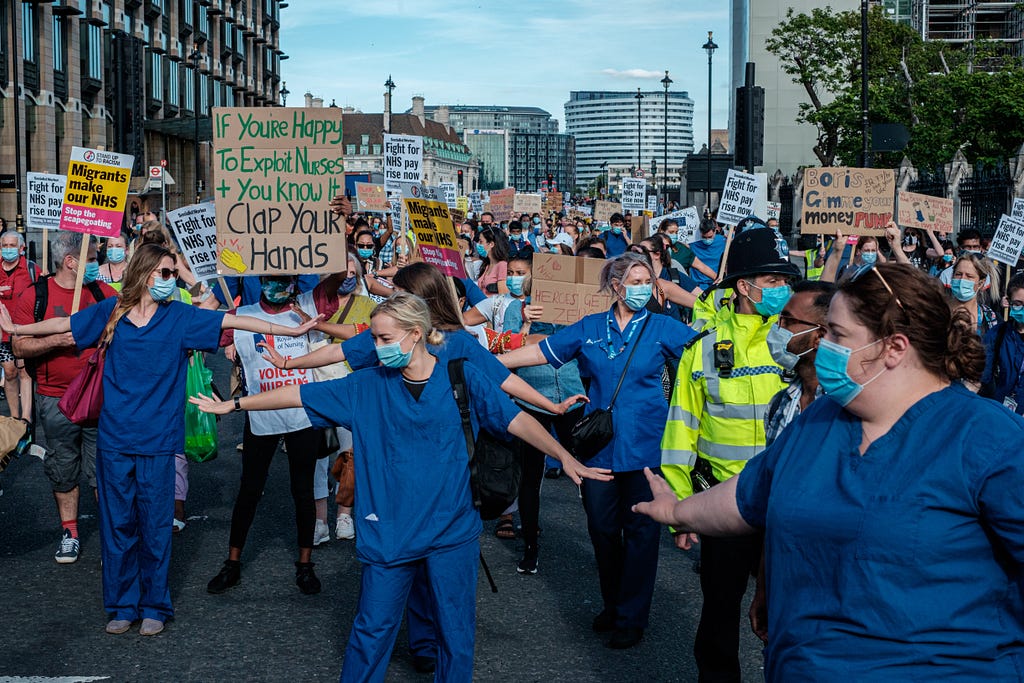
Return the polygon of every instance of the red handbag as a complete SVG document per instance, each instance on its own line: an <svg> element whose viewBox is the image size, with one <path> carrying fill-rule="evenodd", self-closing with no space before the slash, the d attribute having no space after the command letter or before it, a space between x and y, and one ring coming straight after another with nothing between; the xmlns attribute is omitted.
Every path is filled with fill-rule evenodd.
<svg viewBox="0 0 1024 683"><path fill-rule="evenodd" d="M103 401L103 376L107 343L103 342L89 359L78 375L72 380L58 404L59 411L71 422L83 427L93 427L97 426Z"/></svg>

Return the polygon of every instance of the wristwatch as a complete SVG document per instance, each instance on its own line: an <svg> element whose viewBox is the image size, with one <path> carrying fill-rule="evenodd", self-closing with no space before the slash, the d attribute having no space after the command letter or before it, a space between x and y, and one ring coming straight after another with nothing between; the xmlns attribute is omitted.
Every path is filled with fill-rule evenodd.
<svg viewBox="0 0 1024 683"><path fill-rule="evenodd" d="M236 396L233 398L234 406L234 411L237 412L241 411L242 409L240 405L240 397Z"/></svg>

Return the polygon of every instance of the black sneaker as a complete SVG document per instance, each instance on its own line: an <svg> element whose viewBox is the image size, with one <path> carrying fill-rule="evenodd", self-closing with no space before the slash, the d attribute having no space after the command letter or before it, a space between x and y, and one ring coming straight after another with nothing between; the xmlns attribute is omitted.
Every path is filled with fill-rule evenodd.
<svg viewBox="0 0 1024 683"><path fill-rule="evenodd" d="M240 573L241 561L226 560L223 565L220 571L208 584L207 591L212 594L220 594L240 583L241 574Z"/></svg>
<svg viewBox="0 0 1024 683"><path fill-rule="evenodd" d="M624 627L615 629L611 638L605 645L611 649L628 649L633 647L641 641L644 633L644 629L636 627Z"/></svg>
<svg viewBox="0 0 1024 683"><path fill-rule="evenodd" d="M517 570L518 574L533 575L537 574L538 568L538 550L537 546L529 546L525 546L523 558L519 562L517 566Z"/></svg>
<svg viewBox="0 0 1024 683"><path fill-rule="evenodd" d="M597 633L607 633L615 630L616 615L613 610L605 609L593 618L592 625L592 630Z"/></svg>
<svg viewBox="0 0 1024 683"><path fill-rule="evenodd" d="M321 592L321 583L313 571L314 563L310 562L295 562L296 570L296 584L302 593L308 595L312 595Z"/></svg>

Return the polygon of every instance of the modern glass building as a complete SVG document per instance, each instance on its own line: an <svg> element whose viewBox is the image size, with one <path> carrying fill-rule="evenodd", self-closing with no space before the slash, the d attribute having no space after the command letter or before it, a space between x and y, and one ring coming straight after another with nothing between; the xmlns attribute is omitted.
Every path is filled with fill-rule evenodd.
<svg viewBox="0 0 1024 683"><path fill-rule="evenodd" d="M550 174L554 186L552 190L572 192L575 175L575 142L573 136L565 134L549 133L513 133L511 139L511 157L514 161L510 174L510 185L525 192L535 192L542 189L546 189L547 179Z"/></svg>
<svg viewBox="0 0 1024 683"><path fill-rule="evenodd" d="M474 157L480 161L480 189L487 190L497 190L510 186L508 161L509 153L509 131L496 129L467 129L462 129L462 138L465 145L471 150Z"/></svg>

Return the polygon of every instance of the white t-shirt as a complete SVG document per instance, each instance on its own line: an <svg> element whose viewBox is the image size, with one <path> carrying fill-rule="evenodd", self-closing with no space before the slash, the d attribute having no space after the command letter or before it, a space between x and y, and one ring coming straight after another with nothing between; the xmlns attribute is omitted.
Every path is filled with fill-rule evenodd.
<svg viewBox="0 0 1024 683"><path fill-rule="evenodd" d="M494 331L500 334L503 332L504 320L504 315L509 305L515 298L508 293L489 297L478 303L474 308L482 314L487 321L489 327Z"/></svg>

